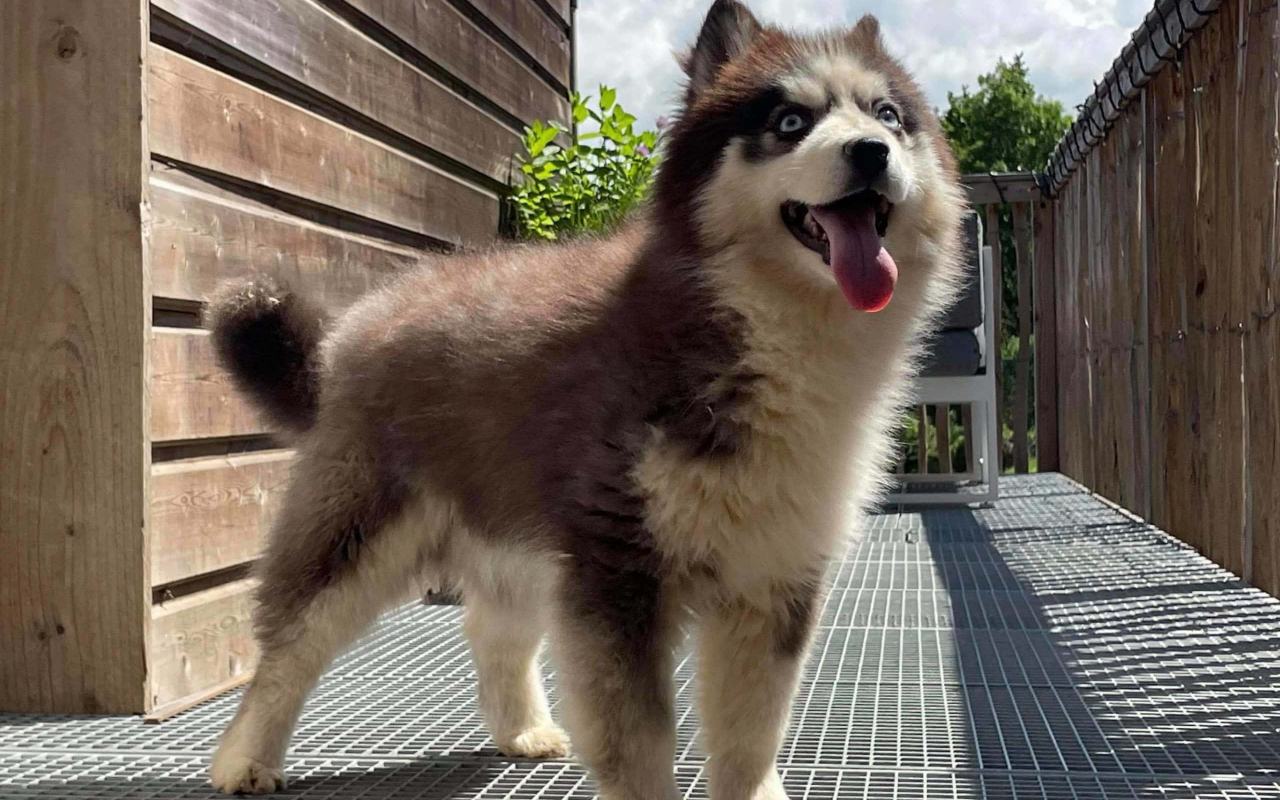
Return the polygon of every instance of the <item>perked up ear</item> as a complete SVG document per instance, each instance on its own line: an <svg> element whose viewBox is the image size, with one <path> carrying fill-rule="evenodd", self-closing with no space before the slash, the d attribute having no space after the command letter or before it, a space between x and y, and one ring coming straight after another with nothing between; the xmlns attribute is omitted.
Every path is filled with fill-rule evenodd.
<svg viewBox="0 0 1280 800"><path fill-rule="evenodd" d="M859 19L854 28L855 35L860 35L868 38L874 40L878 39L880 35L880 26L877 18L871 14L865 14Z"/></svg>
<svg viewBox="0 0 1280 800"><path fill-rule="evenodd" d="M694 48L685 58L683 65L689 79L687 99L690 103L713 83L718 72L726 63L743 54L763 29L750 10L738 0L715 0L704 22Z"/></svg>

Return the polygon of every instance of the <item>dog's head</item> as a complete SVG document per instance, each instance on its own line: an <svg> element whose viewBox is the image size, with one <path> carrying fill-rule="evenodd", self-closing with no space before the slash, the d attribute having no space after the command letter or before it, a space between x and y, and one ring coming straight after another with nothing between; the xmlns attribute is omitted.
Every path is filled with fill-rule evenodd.
<svg viewBox="0 0 1280 800"><path fill-rule="evenodd" d="M928 270L945 259L956 229L960 200L953 160L936 117L908 72L886 52L876 20L868 15L851 28L801 36L763 25L738 0L716 0L684 65L688 78L684 109L670 135L657 193L659 211L667 223L681 225L701 248L714 251L735 246L794 272L793 280L839 289L854 308L875 312L890 302L901 269Z"/></svg>

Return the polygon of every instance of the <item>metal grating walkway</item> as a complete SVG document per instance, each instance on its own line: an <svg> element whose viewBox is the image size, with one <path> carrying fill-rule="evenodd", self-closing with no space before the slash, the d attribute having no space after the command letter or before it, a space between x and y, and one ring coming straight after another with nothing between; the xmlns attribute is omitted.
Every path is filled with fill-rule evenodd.
<svg viewBox="0 0 1280 800"><path fill-rule="evenodd" d="M1280 798L1280 603L1244 584L1164 534L1115 510L1059 475L1009 479L1005 498L993 509L880 514L838 569L780 763L792 799L898 798ZM455 608L416 606L388 615L373 635L337 663L309 704L291 749L289 796L328 800L594 797L583 770L571 762L514 762L497 756L481 727L473 699L473 676ZM238 698L226 695L157 726L131 718L0 716L0 798L214 798L202 775L208 755ZM689 798L705 798L693 713L691 663L680 665L679 776Z"/></svg>

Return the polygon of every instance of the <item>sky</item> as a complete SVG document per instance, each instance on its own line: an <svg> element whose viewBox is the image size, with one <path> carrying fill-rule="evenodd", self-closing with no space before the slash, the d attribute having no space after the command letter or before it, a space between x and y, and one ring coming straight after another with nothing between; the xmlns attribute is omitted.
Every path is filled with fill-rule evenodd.
<svg viewBox="0 0 1280 800"><path fill-rule="evenodd" d="M853 23L864 13L876 13L890 48L920 80L934 106L945 109L948 91L957 92L965 85L976 88L976 77L991 70L998 58L1022 53L1034 84L1042 94L1061 101L1070 114L1092 89L1093 81L1099 80L1152 5L1152 0L916 0L746 0L761 20L801 30ZM577 13L578 85L581 92L593 94L601 82L619 89L618 100L647 127L674 107L681 76L673 54L690 46L711 0L580 0Z"/></svg>

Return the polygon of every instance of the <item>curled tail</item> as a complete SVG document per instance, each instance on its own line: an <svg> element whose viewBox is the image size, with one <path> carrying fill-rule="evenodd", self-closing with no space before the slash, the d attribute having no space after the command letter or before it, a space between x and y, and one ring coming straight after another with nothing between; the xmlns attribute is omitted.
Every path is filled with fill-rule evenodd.
<svg viewBox="0 0 1280 800"><path fill-rule="evenodd" d="M206 319L219 361L233 376L236 384L273 423L292 433L302 433L314 425L317 416L320 372L318 350L328 316L320 308L266 278L257 278L247 283L230 286L210 303Z"/></svg>

